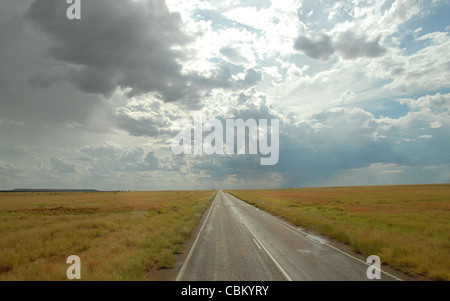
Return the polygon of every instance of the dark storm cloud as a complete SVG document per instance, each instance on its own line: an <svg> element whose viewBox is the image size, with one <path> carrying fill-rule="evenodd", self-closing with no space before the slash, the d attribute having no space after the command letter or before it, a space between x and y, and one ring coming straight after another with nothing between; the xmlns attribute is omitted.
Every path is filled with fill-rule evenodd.
<svg viewBox="0 0 450 301"><path fill-rule="evenodd" d="M387 51L379 45L380 36L372 40L367 37L363 35L358 35L350 31L349 31L338 34L334 42L334 46L336 50L343 58L348 59L352 59L360 57L368 57L372 58L381 56Z"/></svg>
<svg viewBox="0 0 450 301"><path fill-rule="evenodd" d="M117 125L123 130L127 131L131 135L136 137L143 136L151 137L169 133L170 126L171 124L165 119L159 117L161 116L143 117L134 117L129 111L125 110L120 110L117 114L116 119Z"/></svg>
<svg viewBox="0 0 450 301"><path fill-rule="evenodd" d="M331 38L325 34L321 33L315 35L311 37L301 36L296 40L295 45L295 49L303 52L310 58L326 60L335 52L334 47L333 49Z"/></svg>
<svg viewBox="0 0 450 301"><path fill-rule="evenodd" d="M242 84L245 86L243 87L251 86L257 83L262 80L262 76L261 72L253 68L251 68L245 71L245 77L242 81Z"/></svg>
<svg viewBox="0 0 450 301"><path fill-rule="evenodd" d="M36 0L31 5L25 15L29 21L49 36L50 42L46 55L63 65L61 69L56 68L50 71L44 70L30 77L30 83L34 86L48 87L52 83L59 80L68 81L86 93L98 93L109 97L117 87L130 89L130 96L150 92L157 92L165 101L172 101L181 97L180 93L176 93L172 91L185 91L188 87L189 78L181 74L182 67L178 61L186 58L180 51L175 51L172 47L185 45L192 40L180 30L181 20L179 14L169 12L164 1L100 0L82 2L82 13L81 20L69 21L66 16L67 3L59 0Z"/></svg>
<svg viewBox="0 0 450 301"><path fill-rule="evenodd" d="M272 119L280 119L280 152L278 164L271 166L260 166L258 156L245 155L241 156L210 156L194 162L192 168L196 174L202 173L220 181L225 181L228 175L237 174L243 180L251 178L268 178L277 174L281 175L281 181L276 184L282 187L292 187L316 185L327 181L346 170L367 168L376 163L416 166L420 161L431 165L447 161L442 159L433 147L428 152L414 153L420 147L427 148L431 144L425 139L419 139L415 142L401 142L404 134L403 129L398 129L392 126L393 120L378 119L370 113L361 109L341 108L326 110L313 115L310 119L297 123L280 115L265 103L264 98L257 98L242 94L236 99L241 105L236 105L228 112L238 118L249 118L254 117ZM414 143L413 152L407 150ZM423 128L426 122L416 125Z"/></svg>
<svg viewBox="0 0 450 301"><path fill-rule="evenodd" d="M47 88L57 82L67 81L85 93L100 94L108 98L119 88L126 90L129 97L154 92L155 96L167 102L177 101L191 108L197 109L205 96L214 88L234 88L232 74L229 68L221 65L215 66L207 77L192 72L188 74L182 72L183 63L190 59L188 52L180 50L195 40L181 30L182 22L180 15L169 11L163 0L140 1L126 0L106 0L86 1L82 3L81 20L68 20L66 16L67 5L65 1L53 0L35 0L25 14L26 19L48 37L50 42L44 57L54 63L48 68L32 72L27 81L35 88ZM255 71L249 70L245 79L235 87L254 85L261 78Z"/></svg>
<svg viewBox="0 0 450 301"><path fill-rule="evenodd" d="M325 60L329 59L335 53L345 59L355 59L361 57L370 57L372 58L381 56L387 51L379 45L380 38L371 39L363 34L357 34L351 31L348 31L339 33L334 36L331 36L324 33L318 33L307 36L299 36L295 42L294 48L306 54L308 57L316 59Z"/></svg>
<svg viewBox="0 0 450 301"><path fill-rule="evenodd" d="M16 35L20 33L21 30L23 30L24 26L23 20L18 16L13 16L11 17L10 17L5 20L0 20L0 51L1 53L2 49L9 45Z"/></svg>

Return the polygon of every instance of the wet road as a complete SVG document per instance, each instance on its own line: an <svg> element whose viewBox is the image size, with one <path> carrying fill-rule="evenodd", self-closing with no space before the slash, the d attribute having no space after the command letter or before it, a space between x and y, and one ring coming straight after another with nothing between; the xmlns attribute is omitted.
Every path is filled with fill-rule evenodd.
<svg viewBox="0 0 450 301"><path fill-rule="evenodd" d="M220 191L211 205L206 218L176 280L189 281L287 281L328 280L334 281L357 280L368 280L366 273L369 265L349 254L343 252L329 244L326 239L308 234L301 229L297 228L230 195ZM399 280L389 274L383 272L380 280Z"/></svg>

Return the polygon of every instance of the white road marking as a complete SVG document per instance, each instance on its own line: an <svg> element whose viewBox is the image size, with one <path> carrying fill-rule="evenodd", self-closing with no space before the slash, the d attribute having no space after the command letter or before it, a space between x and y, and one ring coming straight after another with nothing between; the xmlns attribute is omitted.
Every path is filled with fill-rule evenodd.
<svg viewBox="0 0 450 301"><path fill-rule="evenodd" d="M257 246L260 250L262 249L258 243L254 238L253 240Z"/></svg>
<svg viewBox="0 0 450 301"><path fill-rule="evenodd" d="M322 244L326 243L326 241L316 236L309 234L310 235L305 236L309 239L319 243Z"/></svg>
<svg viewBox="0 0 450 301"><path fill-rule="evenodd" d="M252 235L262 248L268 255L275 265L283 275L288 281L293 281L292 279L271 254L262 243L255 234L249 227L245 221L245 220L240 214L235 207L233 209L236 214L242 221L244 225Z"/></svg>
<svg viewBox="0 0 450 301"><path fill-rule="evenodd" d="M213 201L209 209L209 211L201 228L199 231L195 240L184 263L178 275L177 276L176 281L181 281L182 278L189 262L191 258L193 252L197 244L199 238L204 228L208 221L210 215L212 211L217 197L220 192L218 192Z"/></svg>

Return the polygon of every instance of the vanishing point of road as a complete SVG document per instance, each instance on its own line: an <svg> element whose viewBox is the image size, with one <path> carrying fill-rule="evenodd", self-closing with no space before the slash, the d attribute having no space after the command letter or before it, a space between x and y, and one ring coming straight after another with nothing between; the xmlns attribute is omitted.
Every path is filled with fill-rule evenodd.
<svg viewBox="0 0 450 301"><path fill-rule="evenodd" d="M327 240L314 235L310 235L300 228L293 226L226 193L219 191L208 211L206 217L178 275L177 280L188 281L290 281L325 280L337 281L350 280L368 280L366 273L369 266L363 261L329 244ZM401 280L382 270L381 280Z"/></svg>

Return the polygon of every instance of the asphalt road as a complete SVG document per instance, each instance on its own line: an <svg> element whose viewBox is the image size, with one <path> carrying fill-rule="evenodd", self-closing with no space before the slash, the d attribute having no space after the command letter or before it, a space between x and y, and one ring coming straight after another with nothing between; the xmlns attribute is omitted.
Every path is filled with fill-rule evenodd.
<svg viewBox="0 0 450 301"><path fill-rule="evenodd" d="M369 280L366 275L369 265L353 256L340 250L328 243L326 239L306 233L303 229L297 228L230 195L220 191L213 202L208 212L205 220L190 250L178 275L177 280L188 281L298 281L319 280L342 281L351 280L358 281ZM400 280L390 274L382 271L380 280Z"/></svg>

